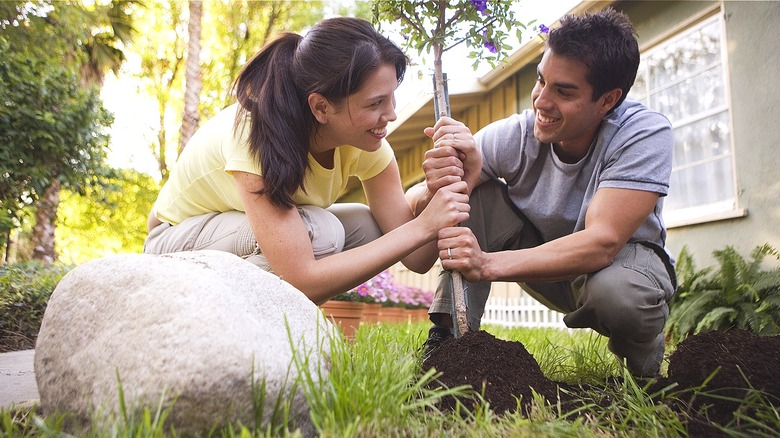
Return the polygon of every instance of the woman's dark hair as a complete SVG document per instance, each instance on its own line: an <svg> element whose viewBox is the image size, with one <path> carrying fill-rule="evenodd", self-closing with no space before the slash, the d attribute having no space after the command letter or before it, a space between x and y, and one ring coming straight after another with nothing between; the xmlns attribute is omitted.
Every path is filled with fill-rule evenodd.
<svg viewBox="0 0 780 438"><path fill-rule="evenodd" d="M293 207L292 194L302 186L308 166L309 140L319 125L308 107L308 96L313 93L321 94L335 105L339 105L351 94L358 90L369 75L382 65L389 64L395 66L397 81L402 81L409 60L399 47L377 32L369 22L358 18L339 17L322 20L303 37L292 33L285 33L267 45L245 65L232 86L240 105L235 125L238 130L246 116L250 116L249 148L251 156L260 161L265 186L257 193L267 195L273 204L283 207Z"/></svg>
<svg viewBox="0 0 780 438"><path fill-rule="evenodd" d="M596 100L607 91L617 88L622 89L622 95L613 108L621 104L626 97L635 80L640 59L635 29L626 15L611 8L608 8L599 12L586 14L582 16L569 15L561 19L560 26L550 30L546 45L555 54L582 62L590 69L586 79L594 88L592 99Z"/></svg>

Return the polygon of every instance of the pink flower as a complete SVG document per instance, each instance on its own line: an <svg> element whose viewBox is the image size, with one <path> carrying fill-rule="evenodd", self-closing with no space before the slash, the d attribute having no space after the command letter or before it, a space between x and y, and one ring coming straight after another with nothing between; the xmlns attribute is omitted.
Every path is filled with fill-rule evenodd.
<svg viewBox="0 0 780 438"><path fill-rule="evenodd" d="M387 269L378 274L349 292L358 296L357 301L383 303L411 308L426 308L430 306L432 302L434 293L431 291L425 291L416 287L399 284L394 281L394 276Z"/></svg>

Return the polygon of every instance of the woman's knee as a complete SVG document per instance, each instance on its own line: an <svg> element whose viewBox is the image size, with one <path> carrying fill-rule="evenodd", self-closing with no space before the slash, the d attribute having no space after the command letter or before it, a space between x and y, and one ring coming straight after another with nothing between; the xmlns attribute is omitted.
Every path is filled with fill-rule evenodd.
<svg viewBox="0 0 780 438"><path fill-rule="evenodd" d="M379 238L383 233L375 219L369 207L364 204L356 203L342 203L335 204L328 209L340 222L344 230L344 249L348 249L360 246Z"/></svg>
<svg viewBox="0 0 780 438"><path fill-rule="evenodd" d="M345 230L339 219L332 213L327 210L318 207L310 206L301 206L297 208L307 229L312 245L314 255L317 259L340 252L344 249L345 235Z"/></svg>

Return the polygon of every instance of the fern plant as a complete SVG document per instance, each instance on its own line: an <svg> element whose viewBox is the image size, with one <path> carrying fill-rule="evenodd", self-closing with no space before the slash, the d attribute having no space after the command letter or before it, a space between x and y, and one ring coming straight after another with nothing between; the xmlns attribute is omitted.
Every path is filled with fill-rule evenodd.
<svg viewBox="0 0 780 438"><path fill-rule="evenodd" d="M780 261L780 254L773 248L767 244L757 247L752 251L750 260L746 260L731 246L712 252L718 264L717 270L710 267L698 271L687 248L683 248L677 260L676 271L679 283L677 295L670 305L670 314L666 329L667 335L673 343L677 343L689 335L718 330L741 329L764 335L780 334L780 266L765 271L762 264L767 256L773 256Z"/></svg>

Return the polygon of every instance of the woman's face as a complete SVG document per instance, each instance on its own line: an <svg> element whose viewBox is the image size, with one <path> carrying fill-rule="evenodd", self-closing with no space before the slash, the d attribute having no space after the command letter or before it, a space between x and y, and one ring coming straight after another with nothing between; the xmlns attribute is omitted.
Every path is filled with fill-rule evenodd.
<svg viewBox="0 0 780 438"><path fill-rule="evenodd" d="M319 134L329 141L333 146L350 145L366 151L374 151L379 149L382 139L387 136L387 124L396 119L394 93L398 85L395 67L389 64L383 64L367 77L362 86L338 105L334 107L334 111L328 118L327 123L319 126Z"/></svg>

